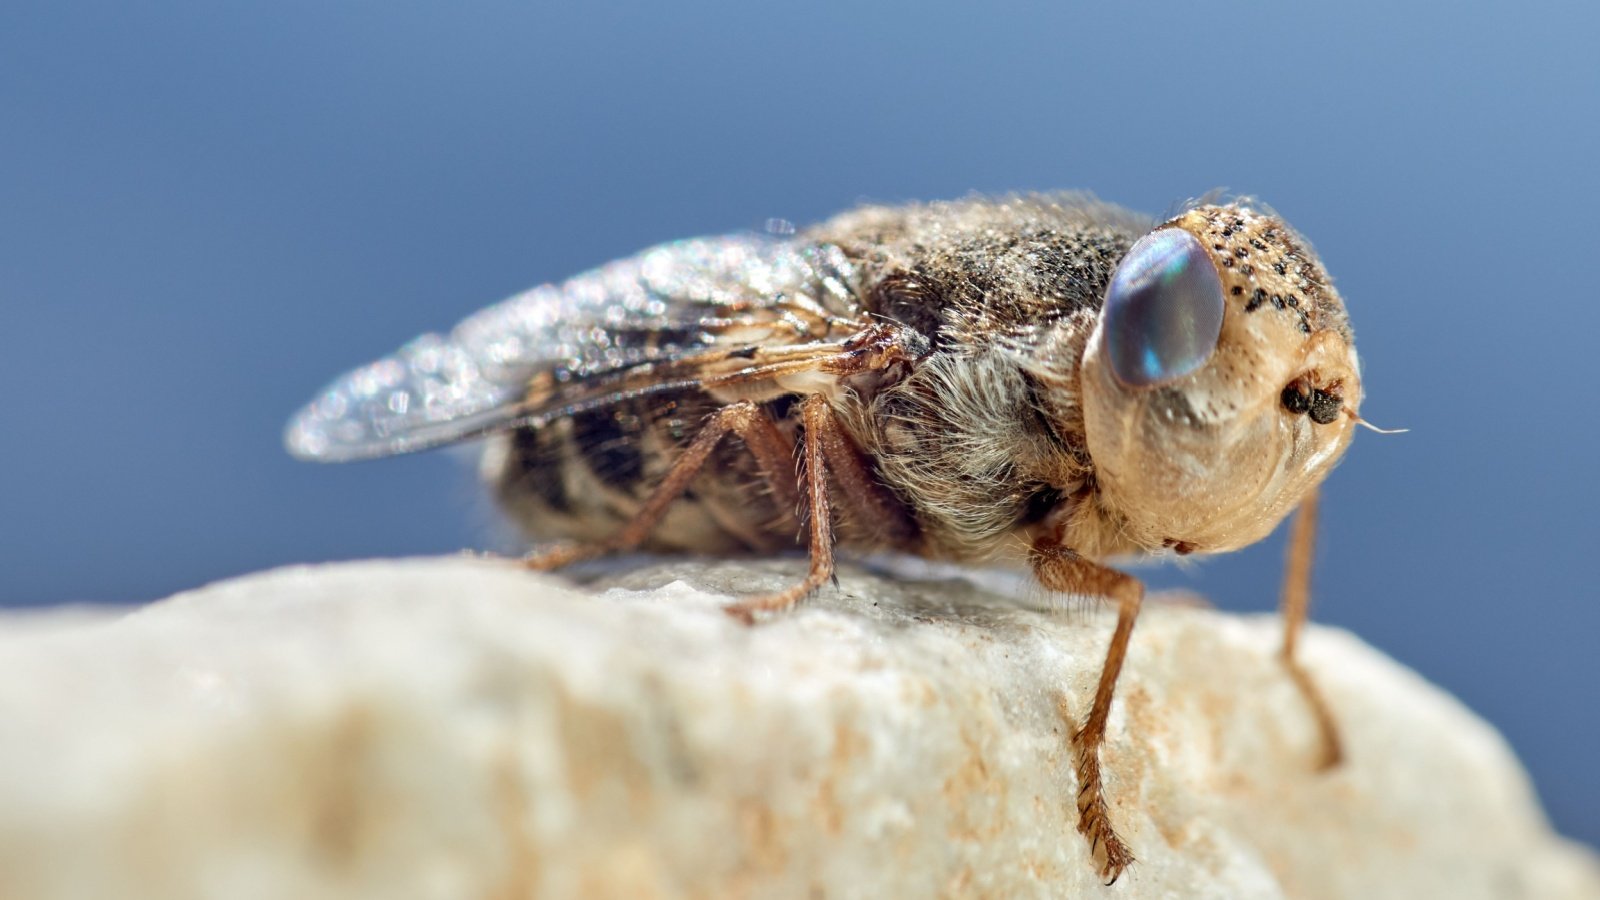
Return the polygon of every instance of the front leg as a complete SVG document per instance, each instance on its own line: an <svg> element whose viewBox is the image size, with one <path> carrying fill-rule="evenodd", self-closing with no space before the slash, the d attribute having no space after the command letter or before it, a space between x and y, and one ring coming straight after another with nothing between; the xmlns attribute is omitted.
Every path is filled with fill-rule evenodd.
<svg viewBox="0 0 1600 900"><path fill-rule="evenodd" d="M1318 769L1329 769L1342 761L1343 752L1336 721L1329 706L1308 672L1300 663L1296 655L1299 634L1308 616L1312 560L1314 552L1318 491L1314 489L1303 501L1294 521L1289 539L1285 577L1280 608L1285 625L1281 656L1284 665L1313 713L1319 729L1321 747Z"/></svg>
<svg viewBox="0 0 1600 900"><path fill-rule="evenodd" d="M1051 590L1080 595L1111 598L1118 603L1118 617L1088 717L1073 735L1073 746L1077 755L1079 831L1089 839L1092 852L1101 858L1101 873L1108 885L1115 882L1125 868L1136 859L1112 826L1103 788L1099 752L1104 739L1115 685L1127 652L1133 627L1143 600L1144 588L1138 579L1091 561L1048 539L1035 544L1031 556L1033 571L1042 585Z"/></svg>

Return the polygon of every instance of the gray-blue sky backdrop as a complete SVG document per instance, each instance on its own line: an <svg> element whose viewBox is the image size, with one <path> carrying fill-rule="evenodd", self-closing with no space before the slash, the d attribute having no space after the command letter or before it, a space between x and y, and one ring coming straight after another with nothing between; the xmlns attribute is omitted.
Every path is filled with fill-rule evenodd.
<svg viewBox="0 0 1600 900"><path fill-rule="evenodd" d="M670 238L759 226L768 216L810 222L855 203L1074 186L1152 213L1217 186L1259 194L1314 240L1348 301L1360 339L1371 421L1413 430L1395 438L1362 433L1327 488L1315 616L1351 629L1452 691L1500 727L1527 762L1559 828L1600 842L1600 704L1596 704L1595 477L1596 206L1600 151L1600 6L1519 4L709 3L566 4L196 3L5 3L0 20L0 603L141 602L221 577L292 562L453 551L490 542L489 518L465 466L439 453L334 468L295 464L280 449L283 420L333 376L513 292ZM1151 576L1158 585L1189 584L1230 610L1270 609L1280 573L1281 535L1243 553Z"/></svg>

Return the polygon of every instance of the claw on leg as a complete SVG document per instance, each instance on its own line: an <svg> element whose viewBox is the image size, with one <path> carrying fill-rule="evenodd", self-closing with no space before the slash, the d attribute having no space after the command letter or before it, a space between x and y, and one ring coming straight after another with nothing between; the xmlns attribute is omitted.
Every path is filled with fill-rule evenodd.
<svg viewBox="0 0 1600 900"><path fill-rule="evenodd" d="M1091 851L1100 867L1100 873L1108 886L1116 881L1124 870L1136 860L1131 851L1115 832L1111 824L1103 787L1097 740L1091 744L1085 737L1084 730L1080 729L1073 737L1072 742L1076 758L1076 769L1079 787L1076 804L1079 817L1078 830L1090 841Z"/></svg>

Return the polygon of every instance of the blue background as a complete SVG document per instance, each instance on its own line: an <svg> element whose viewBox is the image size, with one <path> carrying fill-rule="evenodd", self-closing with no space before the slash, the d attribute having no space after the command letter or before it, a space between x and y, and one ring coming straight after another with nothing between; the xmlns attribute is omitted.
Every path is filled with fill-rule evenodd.
<svg viewBox="0 0 1600 900"><path fill-rule="evenodd" d="M279 447L284 419L332 376L512 292L673 237L759 226L770 215L808 223L859 201L951 197L974 191L1081 187L1152 213L1219 185L1263 196L1315 241L1348 301L1360 336L1371 421L1413 429L1400 438L1362 434L1327 489L1316 618L1350 628L1449 689L1500 727L1526 760L1560 829L1600 842L1600 703L1595 703L1596 407L1594 384L1600 88L1596 6L1325 4L994 5L694 3L560 6L293 2L209 3L6 4L0 14L0 600L9 605L148 600L213 579L289 562L452 551L491 543L491 522L468 471L446 452L337 468L294 464ZM1189 571L1155 570L1154 582L1195 586L1227 609L1270 609L1280 573L1281 537Z"/></svg>

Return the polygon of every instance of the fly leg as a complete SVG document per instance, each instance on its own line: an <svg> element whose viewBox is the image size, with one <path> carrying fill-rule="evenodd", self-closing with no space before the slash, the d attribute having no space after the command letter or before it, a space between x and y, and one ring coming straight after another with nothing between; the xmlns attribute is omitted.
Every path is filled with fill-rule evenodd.
<svg viewBox="0 0 1600 900"><path fill-rule="evenodd" d="M755 613L787 610L832 578L834 567L833 538L824 435L833 424L833 412L822 395L810 395L802 402L801 413L804 431L801 479L806 496L810 563L808 573L802 581L788 588L771 594L748 597L724 608L728 614L748 624L753 624Z"/></svg>
<svg viewBox="0 0 1600 900"><path fill-rule="evenodd" d="M1296 655L1299 634L1308 616L1312 560L1314 553L1318 492L1315 488L1301 504L1290 533L1280 612L1285 622L1284 638L1280 653L1282 661L1314 715L1320 732L1321 751L1318 769L1330 769L1341 761L1343 753L1337 725L1330 708L1308 671L1303 668Z"/></svg>
<svg viewBox="0 0 1600 900"><path fill-rule="evenodd" d="M807 443L819 442L828 473L838 490L838 505L844 513L844 523L853 532L879 546L903 550L913 549L918 535L917 525L901 500L878 480L871 464L857 445L845 432L831 408L823 404L823 413L814 424L808 422L805 433Z"/></svg>
<svg viewBox="0 0 1600 900"><path fill-rule="evenodd" d="M1073 732L1072 743L1076 756L1079 790L1076 801L1079 818L1078 829L1089 841L1108 885L1114 882L1135 858L1113 828L1104 792L1099 753L1105 734L1115 685L1124 661L1144 593L1143 585L1138 579L1086 559L1070 549L1047 540L1035 544L1031 555L1032 571L1045 588L1072 594L1111 598L1118 603L1118 617L1087 719Z"/></svg>
<svg viewBox="0 0 1600 900"><path fill-rule="evenodd" d="M546 571L606 554L631 549L645 540L673 502L681 496L724 436L730 433L738 435L756 458L764 476L784 508L793 508L799 501L794 481L793 448L769 416L753 402L742 401L723 408L711 416L693 440L685 449L641 508L619 532L608 540L591 543L561 543L529 555L521 561L527 568Z"/></svg>

